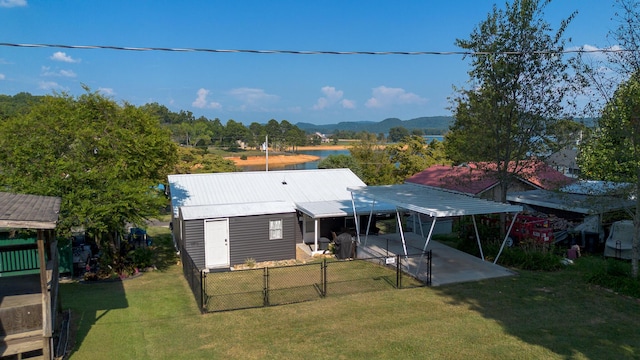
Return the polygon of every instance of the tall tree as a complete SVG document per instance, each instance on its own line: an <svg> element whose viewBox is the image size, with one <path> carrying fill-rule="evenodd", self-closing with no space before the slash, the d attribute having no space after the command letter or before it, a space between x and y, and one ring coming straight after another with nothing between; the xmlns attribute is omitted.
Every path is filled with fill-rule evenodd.
<svg viewBox="0 0 640 360"><path fill-rule="evenodd" d="M395 183L401 183L409 177L435 164L436 160L433 155L431 149L422 136L413 135L406 137L400 142L396 144L387 145L385 149L389 156L391 162L396 165L394 171Z"/></svg>
<svg viewBox="0 0 640 360"><path fill-rule="evenodd" d="M350 154L355 160L358 166L362 180L368 185L386 185L395 183L394 172L395 166L391 161L389 155L385 150L384 146L376 141L376 135L369 133L369 136L363 139L350 148Z"/></svg>
<svg viewBox="0 0 640 360"><path fill-rule="evenodd" d="M481 161L493 164L493 174L500 182L502 201L506 203L506 191L511 181L517 176L524 176L524 167L522 161L531 156L540 156L548 153L543 140L553 135L547 131L562 114L564 105L570 100L567 96L570 86L568 71L569 63L563 59L564 42L563 33L575 14L562 21L555 33L544 19L544 9L551 0L515 0L511 3L506 3L504 10L494 7L485 20L475 28L468 39L458 39L455 44L471 53L470 87L466 89L459 89L452 102L455 121L445 139L445 148L449 157L455 162Z"/></svg>
<svg viewBox="0 0 640 360"><path fill-rule="evenodd" d="M398 142L404 140L405 138L410 136L410 132L405 128L401 126L397 126L399 127L393 127L389 129L388 141L393 142Z"/></svg>
<svg viewBox="0 0 640 360"><path fill-rule="evenodd" d="M94 235L113 240L112 235L123 228L126 223L142 224L145 219L158 213L166 204L163 194L154 190L158 184L166 181L167 174L173 171L176 158L176 146L170 139L169 131L161 127L157 117L145 110L127 103L120 105L98 93L87 90L86 94L76 98L65 94L53 96L46 96L27 113L7 119L0 128L0 184L5 191L19 192L62 197L59 231L68 232L72 227L81 226Z"/></svg>
<svg viewBox="0 0 640 360"><path fill-rule="evenodd" d="M639 278L640 239L640 67L640 4L637 0L618 0L616 16L620 26L609 34L623 51L607 53L606 64L600 64L594 68L586 67L586 73L592 82L592 88L597 90L597 95L606 102L601 114L596 132L581 144L578 160L583 176L592 179L634 184L627 194L635 197L636 205L632 212L634 227L632 250L632 277ZM596 70L604 67L610 70L603 73ZM612 94L608 91L617 83L616 90ZM610 73L613 77L601 76Z"/></svg>

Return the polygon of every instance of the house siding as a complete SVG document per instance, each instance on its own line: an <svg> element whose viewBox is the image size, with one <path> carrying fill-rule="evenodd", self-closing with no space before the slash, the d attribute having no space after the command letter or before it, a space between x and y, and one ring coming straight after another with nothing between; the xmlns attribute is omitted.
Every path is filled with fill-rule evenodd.
<svg viewBox="0 0 640 360"><path fill-rule="evenodd" d="M186 220L182 222L182 244L181 251L184 249L191 257L197 267L201 268L201 269L205 267L205 258L204 235L204 219L198 219L196 220Z"/></svg>
<svg viewBox="0 0 640 360"><path fill-rule="evenodd" d="M242 264L249 258L255 259L256 262L295 259L296 255L295 245L299 230L298 225L297 217L295 213L287 213L285 214L273 214L231 218L229 225L230 232L229 239L231 265ZM279 239L269 240L269 221L283 219L283 238Z"/></svg>
<svg viewBox="0 0 640 360"><path fill-rule="evenodd" d="M297 219L296 213L288 213L284 214L275 214L229 218L229 240L230 266L244 263L248 258L252 258L259 262L264 261L270 261L296 259L296 241L301 235ZM205 258L204 227L205 219L182 220L182 245L181 250L186 251L191 257L196 265L201 269L205 268ZM269 240L269 221L283 219L283 239Z"/></svg>

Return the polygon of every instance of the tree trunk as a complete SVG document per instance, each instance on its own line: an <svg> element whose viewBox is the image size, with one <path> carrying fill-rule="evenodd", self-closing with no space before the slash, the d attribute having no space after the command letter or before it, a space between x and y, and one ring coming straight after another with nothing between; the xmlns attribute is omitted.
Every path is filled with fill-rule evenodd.
<svg viewBox="0 0 640 360"><path fill-rule="evenodd" d="M636 193L636 205L634 217L634 230L632 246L632 254L631 258L632 270L632 277L636 279L638 278L639 251L640 237L640 196L638 196L640 188L640 169L637 170Z"/></svg>

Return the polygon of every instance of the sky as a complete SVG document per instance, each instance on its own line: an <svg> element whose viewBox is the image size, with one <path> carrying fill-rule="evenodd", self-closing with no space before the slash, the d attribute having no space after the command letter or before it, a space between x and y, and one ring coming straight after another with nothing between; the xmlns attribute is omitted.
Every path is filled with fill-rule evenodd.
<svg viewBox="0 0 640 360"><path fill-rule="evenodd" d="M11 95L23 92L39 95L59 93L82 95L84 85L117 101L139 105L156 102L175 112L190 111L196 117L219 118L224 123L230 119L244 123L266 123L271 119L318 124L333 124L345 121L380 121L392 117L404 120L425 116L450 116L448 98L454 94L454 87L466 87L469 79L469 59L458 55L311 55L107 50L102 49L35 48L0 46L0 94ZM455 44L456 39L467 39L476 26L485 19L495 3L501 9L505 1L467 0L351 0L254 0L215 1L117 0L0 0L0 43L180 48L316 51L403 51L461 51ZM554 28L574 11L578 12L566 31L567 47L610 47L606 34L615 28L613 0L554 0L545 11L546 19Z"/></svg>

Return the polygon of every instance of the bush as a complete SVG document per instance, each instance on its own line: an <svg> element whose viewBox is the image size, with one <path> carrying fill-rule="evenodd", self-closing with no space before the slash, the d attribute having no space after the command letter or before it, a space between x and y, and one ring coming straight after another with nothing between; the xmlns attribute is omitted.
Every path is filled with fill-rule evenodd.
<svg viewBox="0 0 640 360"><path fill-rule="evenodd" d="M592 284L606 288L618 293L633 297L640 298L640 279L635 279L631 277L631 265L629 261L614 259L604 259L600 257L590 256L580 258L576 262L577 268L585 275L586 281Z"/></svg>
<svg viewBox="0 0 640 360"><path fill-rule="evenodd" d="M553 245L545 244L538 244L532 241L523 241L519 246L509 247L505 246L498 261L498 265L511 267L524 270L543 271L555 271L563 268L561 261L564 257L557 253L556 249ZM502 242L498 240L482 241L483 250L486 260L494 259L499 253ZM478 257L481 255L475 238L467 238L460 239L457 249Z"/></svg>

